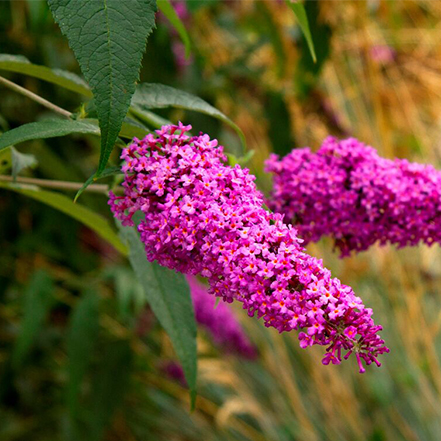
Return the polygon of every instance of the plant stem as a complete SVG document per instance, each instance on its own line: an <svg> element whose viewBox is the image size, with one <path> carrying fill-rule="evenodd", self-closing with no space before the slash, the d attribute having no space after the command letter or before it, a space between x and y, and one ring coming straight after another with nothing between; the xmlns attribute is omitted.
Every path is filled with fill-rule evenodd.
<svg viewBox="0 0 441 441"><path fill-rule="evenodd" d="M78 191L83 185L83 183L77 182L50 180L40 179L34 178L18 177L14 180L13 176L0 176L0 181L6 182L27 184L36 185L42 187L58 189L63 190L74 191ZM97 193L103 193L107 194L109 190L109 186L105 184L91 184L84 190Z"/></svg>
<svg viewBox="0 0 441 441"><path fill-rule="evenodd" d="M141 111L137 109L132 106L129 110L129 114L138 119L145 124L151 127L156 128L160 128L161 126L169 123L168 121L158 116L153 113L146 110Z"/></svg>
<svg viewBox="0 0 441 441"><path fill-rule="evenodd" d="M0 76L0 83L9 88L23 95L40 104L53 111L62 115L67 118L70 118L72 115L72 113L50 102L36 94Z"/></svg>

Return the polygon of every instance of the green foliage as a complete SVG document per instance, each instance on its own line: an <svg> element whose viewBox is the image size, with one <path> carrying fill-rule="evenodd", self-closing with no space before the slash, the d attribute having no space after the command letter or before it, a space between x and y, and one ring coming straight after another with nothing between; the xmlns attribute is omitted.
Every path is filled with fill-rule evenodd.
<svg viewBox="0 0 441 441"><path fill-rule="evenodd" d="M46 120L25 124L9 131L0 136L0 150L16 144L30 140L51 138L64 136L76 133L83 134L91 134L98 135L100 134L99 127L91 121L85 120L69 120L53 119L51 120Z"/></svg>
<svg viewBox="0 0 441 441"><path fill-rule="evenodd" d="M147 38L154 26L155 20L156 4L154 0L134 0L127 2L116 0L80 0L73 2L69 0L48 0L53 14L63 33L67 36L70 45L93 92L101 131L101 153L97 173L98 177L105 168L130 104L130 100L135 90L135 83L139 77L139 72Z"/></svg>
<svg viewBox="0 0 441 441"><path fill-rule="evenodd" d="M45 271L38 270L32 277L24 293L23 300L23 316L18 336L15 343L14 349L12 353L12 367L17 370L23 365L41 328L48 313L53 300L53 287L52 280Z"/></svg>
<svg viewBox="0 0 441 441"><path fill-rule="evenodd" d="M159 9L167 18L176 30L185 46L185 56L188 58L191 52L191 43L190 38L186 29L184 25L169 0L157 0L157 5Z"/></svg>
<svg viewBox="0 0 441 441"><path fill-rule="evenodd" d="M33 64L26 58L19 55L0 54L0 70L18 73L37 78L54 84L61 87L86 96L92 96L91 92L88 86L82 78L70 72L59 69L51 69L47 67Z"/></svg>
<svg viewBox="0 0 441 441"><path fill-rule="evenodd" d="M96 120L92 119L71 120L51 119L24 124L0 135L0 151L12 145L31 140L40 139L45 139L64 136L74 134L83 134L100 135L101 133ZM124 138L131 139L136 136L143 138L148 132L147 130L130 123L123 123L119 135Z"/></svg>
<svg viewBox="0 0 441 441"><path fill-rule="evenodd" d="M137 87L132 100L132 105L136 108L143 110L154 109L158 109L170 107L198 112L214 117L225 123L235 130L241 140L243 147L246 148L246 142L245 137L241 129L225 115L214 107L200 98L189 93L172 87L160 84L151 84L143 83Z"/></svg>
<svg viewBox="0 0 441 441"><path fill-rule="evenodd" d="M296 69L295 80L294 84L301 98L307 98L318 80L322 69L330 54L331 46L332 28L320 19L320 1L310 1L305 3L305 10L307 14L311 29L311 34L314 42L317 55L317 59L315 63L310 57L308 43L305 37L302 39L301 48L301 56Z"/></svg>
<svg viewBox="0 0 441 441"><path fill-rule="evenodd" d="M77 201L79 197L89 185L93 182L98 181L96 180L107 178L107 177L121 175L122 173L120 167L116 166L114 167L110 167L105 169L102 173L99 178L96 178L94 174L88 178L83 185L78 191L74 199L74 203L75 202Z"/></svg>
<svg viewBox="0 0 441 441"><path fill-rule="evenodd" d="M191 394L191 406L194 407L196 396L197 359L196 342L196 326L189 287L184 276L154 263L150 263L146 260L145 251L138 234L134 228L120 227L120 236L126 243L129 249L129 259L137 277L143 288L150 306L155 315L168 334L182 365Z"/></svg>
<svg viewBox="0 0 441 441"><path fill-rule="evenodd" d="M185 279L148 261L134 229L124 228L134 246L128 261L128 248L110 222L106 185L99 194L85 187L95 182L108 182L118 195L122 191L119 160L103 170L98 181L93 175L101 151L99 121L108 116L107 147L113 135L119 145L135 136L142 139L151 129L179 120L220 140L230 152L237 143L232 118L246 133L250 153L228 154L229 163L249 167L261 191L270 189L269 179L262 172L263 162L271 152L286 154L294 145L315 147L325 135L351 133L390 155L416 156L423 162L436 162L431 133L438 134L439 84L432 72L439 54L436 31L441 12L429 2L395 2L393 7L371 5L368 15L362 2L290 1L300 26L291 26L294 18L284 2L193 0L186 2L191 16L184 29L165 0L157 2L170 24L161 22L149 41L135 97L128 88L111 88L110 78L135 83L147 28L118 47L129 27L153 21L153 13L138 15L140 0L108 0L112 11L122 7L129 18L118 18L118 34L110 27L109 56L97 47L102 39L76 49L84 55L80 63L87 80L102 100L98 109L91 89L81 75L66 38L56 31L46 0L0 1L0 45L2 52L27 56L0 55L0 75L72 113L70 120L47 121L47 109L0 85L0 146L0 174L10 173L12 166L28 162L10 147L17 144L21 155L35 155L39 166L22 170L58 192L25 185L19 174L16 184L1 182L0 187L0 439L6 441L101 441L131 440L290 441L295 440L365 441L389 439L439 441L441 431L440 392L441 388L439 295L441 284L438 249L374 249L343 262L333 255L328 242L311 245L310 250L372 307L392 350L381 367L359 376L351 363L322 367L318 351L299 349L296 332L278 334L236 310L261 355L252 363L218 351L204 332L198 333L198 403L191 415L188 411L188 393L180 378L170 378L169 365L179 362L186 370L187 381L195 390L196 364L195 324ZM74 13L63 20L64 27L81 22L80 7L98 11L82 29L68 29L78 43L103 32L100 11L105 0L71 0L62 3ZM379 44L396 52L393 61L375 59L370 50ZM192 61L173 58L188 49L191 36ZM86 180L80 206L70 200ZM379 111L378 103L386 103L387 111ZM409 35L421 35L409 45Z"/></svg>
<svg viewBox="0 0 441 441"><path fill-rule="evenodd" d="M314 43L312 37L307 15L304 6L297 0L285 0L286 4L291 8L296 18L304 36L307 42L310 53L312 58L315 63L317 59L315 51Z"/></svg>
<svg viewBox="0 0 441 441"><path fill-rule="evenodd" d="M42 190L35 187L13 185L0 183L0 187L16 192L39 201L60 211L84 224L106 241L122 254L128 253L125 246L121 241L111 227L107 220L102 216L84 206L74 203L70 198L58 193Z"/></svg>

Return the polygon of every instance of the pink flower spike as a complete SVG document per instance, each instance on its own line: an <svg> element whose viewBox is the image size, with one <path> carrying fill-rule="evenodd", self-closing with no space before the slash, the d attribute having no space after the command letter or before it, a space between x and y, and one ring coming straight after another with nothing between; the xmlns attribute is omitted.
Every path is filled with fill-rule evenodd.
<svg viewBox="0 0 441 441"><path fill-rule="evenodd" d="M222 147L205 135L189 137L181 131L191 129L181 124L177 126L166 126L136 143L130 144L122 154L127 158L123 184L124 197L110 196L109 204L115 216L127 225L133 225L132 217L135 212L141 210L143 218L137 228L145 248L147 259L185 274L208 276L209 293L230 303L234 300L241 302L249 315L263 319L265 326L276 328L278 332L302 330L299 336L300 346L304 348L315 345L324 346L336 359L327 358L334 364L349 356L356 349L358 357L371 365L379 355L389 351L378 333L382 327L376 326L372 318L372 310L365 307L350 287L344 285L330 274L321 261L307 254L302 245L296 229L283 223L283 215L269 212L263 207L263 196L256 188L254 176L238 165L233 168L226 165ZM210 183L210 190L206 188L205 183ZM142 161L142 167L136 167Z"/></svg>
<svg viewBox="0 0 441 441"><path fill-rule="evenodd" d="M411 163L404 159L386 159L379 156L376 150L353 138L343 140L327 137L317 153L312 153L309 148L296 149L281 160L273 154L266 163L266 169L274 174L274 187L268 205L274 211L285 215L285 221L294 224L305 242L315 242L325 235L332 237L343 258L353 251L360 252L377 243L381 245L394 244L398 247L414 246L421 242L430 246L434 243L441 244L441 218L439 214L441 203L441 172L430 165Z"/></svg>

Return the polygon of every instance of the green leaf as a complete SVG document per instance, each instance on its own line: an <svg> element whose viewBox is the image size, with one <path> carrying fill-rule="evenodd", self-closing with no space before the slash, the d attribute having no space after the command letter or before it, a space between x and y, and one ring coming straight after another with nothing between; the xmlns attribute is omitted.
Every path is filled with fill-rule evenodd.
<svg viewBox="0 0 441 441"><path fill-rule="evenodd" d="M38 189L37 187L21 186L12 184L0 183L0 187L19 193L34 199L54 208L62 212L84 224L109 243L118 251L125 255L128 253L126 248L105 218L86 207L75 203L69 198L61 194L53 192Z"/></svg>
<svg viewBox="0 0 441 441"><path fill-rule="evenodd" d="M150 131L144 127L137 121L133 121L131 122L123 122L119 135L122 138L129 139L131 140L136 137L142 140Z"/></svg>
<svg viewBox="0 0 441 441"><path fill-rule="evenodd" d="M301 43L301 56L298 62L295 73L295 87L300 98L305 98L309 96L311 90L317 82L323 67L330 54L331 48L332 28L321 20L320 7L321 2L313 1L309 1L305 3L305 10L307 14L313 40L316 48L317 62L314 63L309 54L308 42L303 36Z"/></svg>
<svg viewBox="0 0 441 441"><path fill-rule="evenodd" d="M138 234L134 228L120 227L120 236L126 242L129 249L129 259L137 277L144 289L150 307L169 336L182 366L191 394L192 409L194 407L196 392L197 360L196 335L196 326L192 302L187 281L183 275L167 269L155 263L149 263L146 258L145 251Z"/></svg>
<svg viewBox="0 0 441 441"><path fill-rule="evenodd" d="M185 47L185 55L187 59L190 55L191 49L191 45L190 38L185 27L183 23L177 14L173 6L171 5L169 0L157 0L158 7L165 16L167 18L178 33Z"/></svg>
<svg viewBox="0 0 441 441"><path fill-rule="evenodd" d="M156 129L160 128L165 125L169 125L172 124L170 121L165 119L154 113L147 110L143 110L138 107L131 106L129 110L129 114L134 118L135 118L148 127L151 127Z"/></svg>
<svg viewBox="0 0 441 441"><path fill-rule="evenodd" d="M67 399L72 418L74 418L78 410L80 390L82 381L85 374L90 363L91 357L99 329L99 312L98 310L99 298L94 290L88 290L81 299L76 306L72 314L69 325L66 341L66 346L68 358L68 371L69 379L67 387Z"/></svg>
<svg viewBox="0 0 441 441"><path fill-rule="evenodd" d="M307 42L312 57L315 63L316 61L316 55L307 16L304 6L297 0L284 0L290 8L291 8L295 15L299 25Z"/></svg>
<svg viewBox="0 0 441 441"><path fill-rule="evenodd" d="M244 134L240 128L224 114L200 98L184 91L166 85L151 83L143 83L138 86L132 99L132 106L145 110L171 107L194 111L209 115L222 121L234 129L240 138L245 150L246 142Z"/></svg>
<svg viewBox="0 0 441 441"><path fill-rule="evenodd" d="M156 0L133 0L129 1L113 0L48 0L53 16L68 39L71 47L80 65L81 69L93 92L101 131L101 153L97 173L98 177L104 170L127 112L139 75L140 67L148 36L154 27L155 22Z"/></svg>
<svg viewBox="0 0 441 441"><path fill-rule="evenodd" d="M100 135L99 127L93 123L93 120L71 120L51 119L25 124L9 131L0 136L0 151L3 149L15 144L30 140L58 137L76 133Z"/></svg>
<svg viewBox="0 0 441 441"><path fill-rule="evenodd" d="M31 154L24 154L19 152L13 147L11 147L11 155L12 171L11 173L14 179L15 180L19 173L24 169L29 167L34 168L37 164L37 160L35 156Z"/></svg>
<svg viewBox="0 0 441 441"><path fill-rule="evenodd" d="M113 167L110 167L105 169L102 173L99 178L96 178L95 175L90 176L83 185L77 193L74 199L74 202L76 202L80 196L89 185L94 182L100 179L102 179L110 176L114 176L122 174L121 168L117 166Z"/></svg>
<svg viewBox="0 0 441 441"><path fill-rule="evenodd" d="M90 415L90 423L88 440L93 441L99 441L102 437L104 429L108 426L115 412L121 405L129 385L130 375L132 368L133 355L128 341L117 341L103 348L100 359L100 363L92 380L91 398Z"/></svg>
<svg viewBox="0 0 441 441"><path fill-rule="evenodd" d="M21 367L31 348L49 310L52 303L53 285L52 281L46 272L40 270L35 272L23 296L24 300L23 315L21 322L20 331L14 346L12 356L12 365L15 370Z"/></svg>
<svg viewBox="0 0 441 441"><path fill-rule="evenodd" d="M49 119L22 125L0 135L0 151L3 149L15 144L30 140L60 137L72 134L83 134L100 135L100 131L97 120L91 119L71 120L53 119ZM123 123L120 134L121 137L131 139L136 136L142 139L149 131L128 123Z"/></svg>
<svg viewBox="0 0 441 441"><path fill-rule="evenodd" d="M251 160L255 153L255 151L254 150L250 150L244 155L240 157L237 157L236 155L229 153L226 154L228 161L228 165L232 166L233 167L238 164L242 167L245 167L250 160Z"/></svg>
<svg viewBox="0 0 441 441"><path fill-rule="evenodd" d="M23 74L43 80L80 94L90 97L92 94L86 82L78 76L70 72L57 69L51 69L47 67L33 64L23 56L19 56L6 54L0 54L0 70L8 71Z"/></svg>

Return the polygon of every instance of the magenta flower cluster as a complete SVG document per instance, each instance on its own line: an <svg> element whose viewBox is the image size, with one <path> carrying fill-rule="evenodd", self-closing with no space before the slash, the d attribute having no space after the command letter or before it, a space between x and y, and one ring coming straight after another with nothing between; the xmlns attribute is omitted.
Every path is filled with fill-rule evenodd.
<svg viewBox="0 0 441 441"><path fill-rule="evenodd" d="M193 303L196 321L206 329L212 337L214 342L225 351L239 355L245 358L252 359L257 356L257 352L255 348L251 343L231 310L227 304L221 303L216 306L216 298L208 293L208 289L193 276L187 276L187 280L189 284Z"/></svg>
<svg viewBox="0 0 441 441"><path fill-rule="evenodd" d="M395 244L400 247L416 245L421 241L429 245L435 242L441 243L441 174L431 166L413 163L400 159L390 160L379 157L375 150L352 138L341 141L329 136L315 155L307 148L294 150L280 161L274 154L267 162L267 170L274 173L274 187L269 205L275 211L282 214L298 228L300 236L307 242L316 241L323 235L331 236L343 257L353 251L364 251L377 242L381 245Z"/></svg>
<svg viewBox="0 0 441 441"><path fill-rule="evenodd" d="M207 277L211 293L229 302L240 301L251 316L263 318L266 326L275 327L279 331L303 330L299 335L301 348L318 344L327 347L323 364L337 364L354 353L358 361L360 372L364 372L362 360L368 365L374 362L380 366L376 356L388 351L378 333L382 328L374 324L371 309L366 307L350 288L331 276L330 271L324 268L321 261L305 253L294 227L284 224L282 215L268 212L263 206L263 198L247 169L225 165L225 158L222 148L206 134L191 137L185 133L192 128L181 124L177 126L165 126L141 140L136 139L122 152L125 192L123 196L110 195L109 203L116 217L126 225L134 226L132 215L140 209L144 218L138 227L149 261L157 261L162 265L180 272Z"/></svg>

